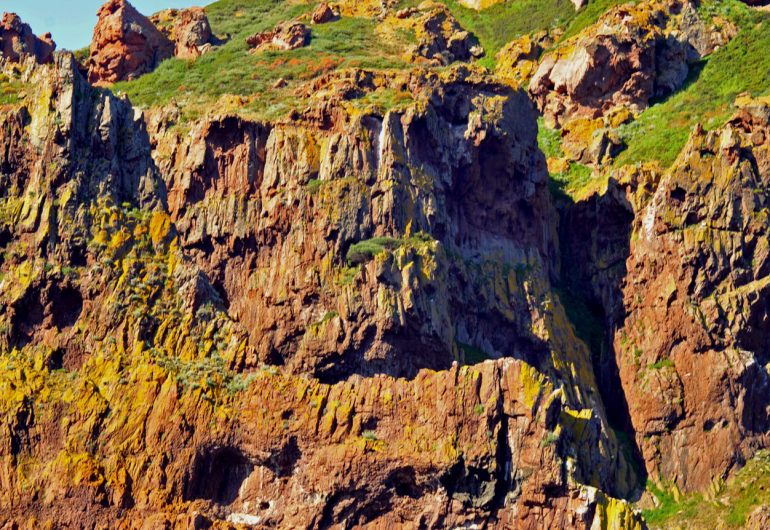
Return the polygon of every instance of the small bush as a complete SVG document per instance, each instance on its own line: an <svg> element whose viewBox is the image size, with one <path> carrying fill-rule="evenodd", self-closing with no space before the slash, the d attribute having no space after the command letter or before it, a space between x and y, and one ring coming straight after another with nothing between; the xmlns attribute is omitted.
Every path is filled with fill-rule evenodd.
<svg viewBox="0 0 770 530"><path fill-rule="evenodd" d="M363 241L353 244L348 250L346 258L349 266L364 264L378 254L387 250L394 250L403 244L401 240L388 237L377 237Z"/></svg>

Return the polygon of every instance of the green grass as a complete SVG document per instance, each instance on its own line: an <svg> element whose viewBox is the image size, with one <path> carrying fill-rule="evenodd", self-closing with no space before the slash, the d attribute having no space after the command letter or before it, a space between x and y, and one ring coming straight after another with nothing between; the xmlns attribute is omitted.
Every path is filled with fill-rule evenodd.
<svg viewBox="0 0 770 530"><path fill-rule="evenodd" d="M355 265L364 263L368 261L378 254L387 250L393 250L401 246L403 242L399 239L395 239L390 237L376 237L371 239L361 241L350 246L346 256L347 263L350 265Z"/></svg>
<svg viewBox="0 0 770 530"><path fill-rule="evenodd" d="M576 13L567 26L564 35L560 38L563 41L577 34L587 27L593 24L609 9L617 5L630 3L635 4L639 0L591 0L585 7Z"/></svg>
<svg viewBox="0 0 770 530"><path fill-rule="evenodd" d="M538 120L538 143L541 150L547 158L560 158L564 156L564 154L561 146L562 142L560 131L550 128L545 125L544 119L541 116Z"/></svg>
<svg viewBox="0 0 770 530"><path fill-rule="evenodd" d="M707 492L685 494L677 501L670 484L657 485L650 481L647 486L647 491L656 497L657 505L644 510L644 516L650 529L683 528L743 528L750 513L758 506L770 504L770 451L761 450L729 479L725 482L716 482Z"/></svg>
<svg viewBox="0 0 770 530"><path fill-rule="evenodd" d="M21 101L21 92L25 87L24 83L5 74L0 73L0 105L12 105Z"/></svg>
<svg viewBox="0 0 770 530"><path fill-rule="evenodd" d="M751 10L736 0L726 0L717 4L713 2L706 3L702 9L708 13L717 12L729 16L740 28L739 35L724 47L705 59L685 87L664 101L657 103L641 114L637 120L620 128L620 136L629 147L616 159L616 165L658 160L665 166L670 165L684 146L695 124L700 122L707 129L713 129L723 124L734 111L733 102L739 93L748 92L754 95L762 95L768 92L770 75L770 56L767 52L770 47L770 13Z"/></svg>
<svg viewBox="0 0 770 530"><path fill-rule="evenodd" d="M664 358L650 365L648 368L657 370L668 367L674 367L674 363L671 359L667 358Z"/></svg>
<svg viewBox="0 0 770 530"><path fill-rule="evenodd" d="M481 11L476 11L462 6L455 0L445 0L446 4L463 27L474 34L484 48L488 58L492 58L504 45L518 37L542 29L548 29L564 24L575 15L574 5L568 0L510 0L502 2Z"/></svg>

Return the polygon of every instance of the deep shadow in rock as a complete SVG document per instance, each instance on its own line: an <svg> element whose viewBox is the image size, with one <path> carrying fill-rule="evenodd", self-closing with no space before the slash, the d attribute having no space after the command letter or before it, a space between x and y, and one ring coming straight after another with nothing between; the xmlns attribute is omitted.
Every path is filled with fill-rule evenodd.
<svg viewBox="0 0 770 530"><path fill-rule="evenodd" d="M196 454L192 464L192 469L186 481L184 492L184 500L191 500L202 499L225 505L230 504L237 499L241 486L252 471L254 467L247 457L238 449L233 447L209 447Z"/></svg>
<svg viewBox="0 0 770 530"><path fill-rule="evenodd" d="M607 418L621 445L624 455L636 473L638 481L634 488L633 498L644 490L647 474L641 452L638 446L620 376L613 344L614 331L622 326L625 316L622 288L626 273L626 260L629 255L634 213L621 187L611 178L603 195L594 194L586 199L576 202L559 190L555 189L560 219L561 273L557 292L577 335L589 348L599 391L607 413Z"/></svg>

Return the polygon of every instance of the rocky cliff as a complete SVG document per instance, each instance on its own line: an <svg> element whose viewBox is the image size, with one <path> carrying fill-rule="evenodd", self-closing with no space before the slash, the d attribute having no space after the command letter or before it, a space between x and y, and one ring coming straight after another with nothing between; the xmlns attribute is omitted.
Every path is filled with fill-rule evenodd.
<svg viewBox="0 0 770 530"><path fill-rule="evenodd" d="M640 506L656 522L669 495L709 495L714 506L726 480L769 445L766 303L770 108L767 98L742 95L717 127L696 126L675 162L609 166L612 157L593 160L596 123L604 130L602 155L621 125L644 119L644 109L681 87L700 59L739 38L740 21L687 1L616 6L578 29L534 26L505 45L464 28L475 20L457 6L360 3L240 6L233 12L229 3L144 17L126 2L110 1L103 7L88 60L82 65L67 51L44 57L3 51L0 64L0 470L0 528L645 528ZM607 168L602 188L579 196L566 193L552 176L540 113L563 129L555 134L565 159ZM254 38L297 26L304 32L300 47L252 46ZM575 22L595 8L566 3ZM738 520L761 527L764 507ZM511 7L479 3L477 17ZM186 81L203 78L212 82L209 92ZM358 32L378 37L377 47L356 37Z"/></svg>

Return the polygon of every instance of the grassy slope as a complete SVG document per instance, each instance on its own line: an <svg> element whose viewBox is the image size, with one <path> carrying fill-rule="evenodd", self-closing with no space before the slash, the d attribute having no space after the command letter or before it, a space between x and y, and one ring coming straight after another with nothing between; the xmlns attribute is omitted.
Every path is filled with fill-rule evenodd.
<svg viewBox="0 0 770 530"><path fill-rule="evenodd" d="M655 103L640 115L637 120L620 128L618 132L628 147L615 159L614 167L658 160L664 168L671 164L683 147L696 123L701 123L707 130L721 126L734 112L733 102L739 93L748 92L754 95L763 95L770 91L770 34L770 13L750 9L737 0L711 0L703 3L701 10L707 16L719 15L731 20L740 28L737 37L693 68L690 78L684 87L666 99ZM606 181L609 171L595 172L579 164L573 164L568 172L552 176L554 187L577 200L601 188ZM559 137L558 132L545 130L540 133L541 148L550 156L560 156ZM590 24L591 18L587 10L568 26L567 36Z"/></svg>
<svg viewBox="0 0 770 530"><path fill-rule="evenodd" d="M293 91L299 83L334 69L355 66L371 68L404 67L405 63L400 58L400 49L382 42L375 33L375 21L361 18L345 18L328 24L313 26L311 43L308 47L289 51L265 51L251 54L245 42L246 37L254 33L273 28L277 23L308 12L314 7L314 3L288 3L277 0L221 0L207 8L213 31L221 38L229 36L227 43L195 61L172 59L163 62L157 70L134 81L115 84L114 90L128 94L133 103L145 107L163 105L173 100L184 103L183 111L188 118L195 118L216 103L222 108L221 97L225 95L248 97L242 110L247 114L268 118L284 114L298 101ZM285 88L273 88L274 83L281 78L288 82Z"/></svg>
<svg viewBox="0 0 770 530"><path fill-rule="evenodd" d="M702 68L685 87L664 101L652 106L634 122L621 128L621 135L628 145L628 149L622 153L616 161L617 165L642 161L659 160L665 166L670 165L685 143L694 125L699 122L707 128L719 127L732 114L735 97L742 92L749 92L755 95L767 93L770 85L770 13L751 10L736 0L725 0L720 2L711 1L705 4L703 9L706 13L726 15L738 24L740 31L735 39L702 62Z"/></svg>
<svg viewBox="0 0 770 530"><path fill-rule="evenodd" d="M206 8L214 33L221 38L230 38L225 44L195 61L167 60L157 70L134 81L115 84L114 90L126 93L134 104L143 107L164 105L174 100L181 104L184 118L193 119L213 107L226 109L229 102L220 100L225 94L247 99L233 102L234 108L253 117L274 118L285 114L299 102L293 91L302 82L334 69L357 66L368 68L411 68L403 59L404 48L414 37L409 32L395 42L387 42L376 32L376 20L360 18L344 18L335 22L312 27L312 40L310 46L292 51L249 53L245 40L249 35L272 28L279 22L307 13L315 7L315 1L299 2L276 0L221 0ZM488 54L480 63L491 68L494 64L494 56L504 44L524 34L561 25L570 33L592 23L610 5L617 4L621 0L598 0L577 14L569 0L510 0L480 12L467 9L453 0L447 0L447 5L464 27L476 35ZM285 88L272 88L280 77L289 82ZM417 0L403 0L403 6L420 4Z"/></svg>
<svg viewBox="0 0 770 530"><path fill-rule="evenodd" d="M658 507L644 511L645 518L651 529L682 528L743 528L747 517L755 507L762 505L770 505L770 451L765 450L760 452L724 484L719 484L707 494L696 493L683 496L677 501L671 491L663 487L651 485L647 488L657 499Z"/></svg>

